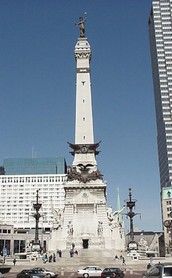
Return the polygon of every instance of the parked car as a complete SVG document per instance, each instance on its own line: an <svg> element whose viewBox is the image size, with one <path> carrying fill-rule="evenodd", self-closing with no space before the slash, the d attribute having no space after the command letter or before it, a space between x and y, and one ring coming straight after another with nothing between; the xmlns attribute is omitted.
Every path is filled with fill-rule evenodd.
<svg viewBox="0 0 172 278"><path fill-rule="evenodd" d="M123 278L125 277L124 273L120 268L110 267L109 268L105 268L101 274L101 278L115 278L113 277L119 278Z"/></svg>
<svg viewBox="0 0 172 278"><path fill-rule="evenodd" d="M83 269L81 269L77 271L77 276L80 277L86 277L84 278L91 277L101 277L101 274L103 270L100 267L96 266L88 266Z"/></svg>
<svg viewBox="0 0 172 278"><path fill-rule="evenodd" d="M17 274L16 278L45 278L46 276L41 272L37 270L31 269L27 269L23 270L19 273Z"/></svg>
<svg viewBox="0 0 172 278"><path fill-rule="evenodd" d="M147 270L143 275L143 278L163 278L165 277L172 278L172 264L166 263L162 264L161 263L157 264L150 266Z"/></svg>
<svg viewBox="0 0 172 278"><path fill-rule="evenodd" d="M54 272L44 268L33 268L36 270L41 272L47 276L44 277L49 278L54 277L58 277L58 273L56 272Z"/></svg>
<svg viewBox="0 0 172 278"><path fill-rule="evenodd" d="M4 278L4 276L0 271L0 278Z"/></svg>

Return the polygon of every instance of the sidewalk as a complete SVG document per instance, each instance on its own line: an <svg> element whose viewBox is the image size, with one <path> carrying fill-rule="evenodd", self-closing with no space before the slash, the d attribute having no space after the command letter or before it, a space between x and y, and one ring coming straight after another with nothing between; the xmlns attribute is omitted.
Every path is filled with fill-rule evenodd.
<svg viewBox="0 0 172 278"><path fill-rule="evenodd" d="M90 258L89 263L88 262L88 258L84 258L77 256L79 257L74 257L72 258L68 257L58 258L56 262L47 263L43 263L40 257L37 261L29 261L31 262L17 260L15 267L12 262L12 260L8 262L4 263L6 264L1 266L6 267L10 267L10 272L19 272L24 269L36 267L43 267L53 271L58 271L60 275L61 271L69 272L75 272L80 268L82 268L89 265L96 265L102 268L109 266L114 266L122 268L123 270L128 272L137 271L145 271L148 263L150 259L138 260L133 260L127 257L126 260L126 265L122 265L121 261L119 260L115 260L112 258L111 260L106 258L102 258L102 260L96 260L96 258ZM169 260L171 263L172 259L170 258L158 258L152 261L152 263L158 263L159 261L163 262Z"/></svg>

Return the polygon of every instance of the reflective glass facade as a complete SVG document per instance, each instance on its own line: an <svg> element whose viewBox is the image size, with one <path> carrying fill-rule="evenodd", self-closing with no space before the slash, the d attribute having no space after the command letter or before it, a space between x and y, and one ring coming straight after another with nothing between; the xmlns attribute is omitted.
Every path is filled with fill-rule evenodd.
<svg viewBox="0 0 172 278"><path fill-rule="evenodd" d="M56 157L52 158L24 158L4 159L4 160L5 175L25 175L44 174L65 174L66 172L66 162L64 158L59 157Z"/></svg>

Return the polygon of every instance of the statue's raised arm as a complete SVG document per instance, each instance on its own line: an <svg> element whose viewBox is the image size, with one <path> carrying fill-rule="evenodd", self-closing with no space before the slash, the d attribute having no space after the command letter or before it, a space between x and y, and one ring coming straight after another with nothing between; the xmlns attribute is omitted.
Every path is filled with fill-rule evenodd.
<svg viewBox="0 0 172 278"><path fill-rule="evenodd" d="M74 25L78 25L79 27L80 33L80 37L85 37L85 23L87 18L86 15L87 15L85 11L85 17L84 18L82 17L79 18L79 22Z"/></svg>

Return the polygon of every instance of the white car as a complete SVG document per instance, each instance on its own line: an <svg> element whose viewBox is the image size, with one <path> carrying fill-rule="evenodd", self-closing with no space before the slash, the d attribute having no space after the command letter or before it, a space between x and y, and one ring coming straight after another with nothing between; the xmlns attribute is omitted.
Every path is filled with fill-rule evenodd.
<svg viewBox="0 0 172 278"><path fill-rule="evenodd" d="M56 272L54 272L50 270L43 268L41 268L37 267L39 268L34 268L34 269L39 271L43 273L44 274L46 278L51 278L51 277L55 278L58 277L58 273Z"/></svg>
<svg viewBox="0 0 172 278"><path fill-rule="evenodd" d="M163 278L167 277L168 278L172 277L172 264L162 263L164 264L159 263L158 264L152 265L147 269L146 273L143 274L143 278L155 278L155 277L159 278Z"/></svg>
<svg viewBox="0 0 172 278"><path fill-rule="evenodd" d="M0 271L0 278L4 278L4 276Z"/></svg>
<svg viewBox="0 0 172 278"><path fill-rule="evenodd" d="M80 277L86 277L84 278L91 277L101 277L101 274L103 270L100 267L96 266L88 266L83 269L81 269L77 271L77 276Z"/></svg>

